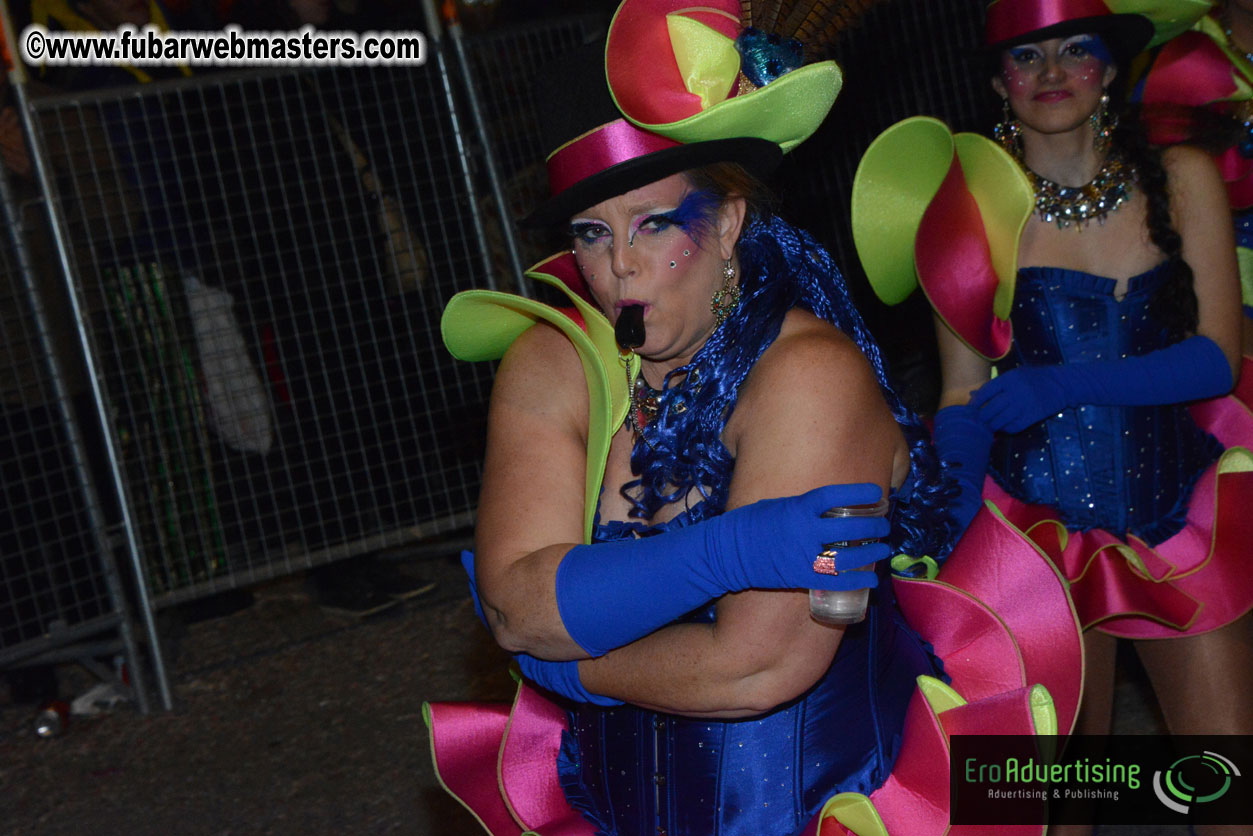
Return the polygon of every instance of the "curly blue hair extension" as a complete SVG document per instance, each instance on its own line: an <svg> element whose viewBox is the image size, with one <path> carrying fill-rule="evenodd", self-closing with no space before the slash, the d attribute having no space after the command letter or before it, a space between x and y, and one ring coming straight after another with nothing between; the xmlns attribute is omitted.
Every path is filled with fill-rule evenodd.
<svg viewBox="0 0 1253 836"><path fill-rule="evenodd" d="M945 506L954 489L944 475L926 429L889 383L882 353L854 305L843 278L829 254L812 236L776 217L752 218L739 241L741 303L687 365L669 373L658 398L658 412L632 450L632 469L640 477L623 485L622 494L632 502L631 516L650 520L660 508L684 497L694 488L705 500L694 508L694 520L720 514L725 508L734 460L719 438L736 404L740 387L765 349L776 339L787 311L798 306L837 326L857 343L872 365L886 401L904 433L910 449L911 469L906 482L895 494L891 543L898 552L942 560L952 548L952 526Z"/></svg>

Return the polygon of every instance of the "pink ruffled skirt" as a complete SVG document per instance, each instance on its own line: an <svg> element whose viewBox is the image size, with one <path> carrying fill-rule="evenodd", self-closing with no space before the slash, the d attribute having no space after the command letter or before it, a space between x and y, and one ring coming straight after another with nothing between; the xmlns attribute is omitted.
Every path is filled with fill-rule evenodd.
<svg viewBox="0 0 1253 836"><path fill-rule="evenodd" d="M1103 530L1069 531L1049 506L1026 504L1009 495L989 477L984 484L984 500L1013 525L1001 532L1021 531L1056 564L1066 578L1084 629L1094 627L1115 636L1134 639L1165 638L1204 633L1232 622L1253 608L1253 452L1253 361L1246 357L1242 376L1233 395L1197 403L1190 408L1194 420L1228 449L1196 481L1182 530L1153 547L1132 535L1124 539ZM997 543L975 543L964 537L956 553L981 552L1006 547ZM979 515L993 512L986 506Z"/></svg>
<svg viewBox="0 0 1253 836"><path fill-rule="evenodd" d="M1029 539L996 513L980 514L966 535L973 542L1002 544L987 557L972 550L948 560L936 580L895 579L895 591L905 618L941 659L951 683L921 676L905 717L901 749L889 779L868 796L848 792L830 798L803 832L804 836L877 836L970 836L995 833L1010 836L1040 836L1043 827L949 827L948 737L953 734L1066 734L1073 727L1082 688L1082 643L1079 625L1064 579ZM558 780L557 757L567 723L565 711L524 681L512 705L488 703L431 703L425 707L432 756L441 785L465 806L486 832L498 836L593 836L595 829L567 804Z"/></svg>

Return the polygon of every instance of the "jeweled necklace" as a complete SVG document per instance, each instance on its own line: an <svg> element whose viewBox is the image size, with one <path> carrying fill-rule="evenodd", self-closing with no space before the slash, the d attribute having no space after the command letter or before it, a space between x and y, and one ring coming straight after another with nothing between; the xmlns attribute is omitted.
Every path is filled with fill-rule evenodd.
<svg viewBox="0 0 1253 836"><path fill-rule="evenodd" d="M645 380L641 372L636 378L631 391L628 422L634 432L642 436L644 427L657 417L659 406L660 391L650 386Z"/></svg>
<svg viewBox="0 0 1253 836"><path fill-rule="evenodd" d="M1131 197L1133 184L1136 179L1136 170L1118 152L1111 152L1093 179L1084 186L1068 187L1042 177L1024 165L1025 170L1032 183L1035 196L1035 211L1044 222L1056 223L1060 230L1073 225L1082 230L1092 219L1103 225L1106 215L1116 210Z"/></svg>
<svg viewBox="0 0 1253 836"><path fill-rule="evenodd" d="M645 428L656 418L660 411L660 402L666 390L655 389L645 380L641 371L636 377L630 391L631 396L627 420L630 427L643 438ZM700 393L701 389L699 369L693 368L688 371L681 382L670 388L684 390L671 400L670 408L674 414L684 414L688 407L683 394L693 397Z"/></svg>

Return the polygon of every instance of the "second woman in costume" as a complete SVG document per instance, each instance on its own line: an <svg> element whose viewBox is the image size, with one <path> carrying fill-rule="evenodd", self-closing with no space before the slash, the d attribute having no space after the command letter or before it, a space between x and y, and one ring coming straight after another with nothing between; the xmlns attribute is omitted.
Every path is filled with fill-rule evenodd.
<svg viewBox="0 0 1253 836"><path fill-rule="evenodd" d="M1087 667L1080 731L1097 735L1110 729L1116 639L1134 639L1172 733L1253 733L1253 624L1253 577L1246 565L1253 477L1253 416L1227 394L1240 372L1240 304L1226 192L1208 154L1182 146L1155 153L1130 123L1117 124L1114 80L1151 34L1150 21L1138 15L1113 15L1100 0L997 0L988 9L986 47L993 64L992 83L1006 110L997 134L1016 164L994 149L984 160L999 172L993 179L975 165L955 168L972 190L960 194L953 188L962 178L936 173L928 187L901 177L902 188L882 188L883 157L924 156L913 134L937 135L934 120L902 122L871 147L858 178L863 210L858 245L869 273L888 276L864 207L914 188L928 189L913 220L915 256L908 264L935 308L944 386L934 434L942 456L964 475L963 514L977 528L994 509L1055 559L1068 581L1086 631ZM966 536L956 553L993 551L996 539ZM979 141L958 135L959 153ZM951 156L954 139L940 127L939 133Z"/></svg>

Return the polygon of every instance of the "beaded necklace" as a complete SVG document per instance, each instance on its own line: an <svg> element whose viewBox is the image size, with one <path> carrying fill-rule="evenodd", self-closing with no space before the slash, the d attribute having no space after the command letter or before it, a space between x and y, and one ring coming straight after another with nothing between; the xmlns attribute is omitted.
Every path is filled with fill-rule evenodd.
<svg viewBox="0 0 1253 836"><path fill-rule="evenodd" d="M643 437L645 427L657 416L659 409L659 400L661 392L648 384L641 373L636 378L630 392L630 404L627 417L628 424L638 436ZM628 386L630 381L628 372Z"/></svg>
<svg viewBox="0 0 1253 836"><path fill-rule="evenodd" d="M1135 168L1127 163L1119 152L1111 152L1093 179L1083 186L1073 187L1064 186L1043 177L1023 166L1031 181L1035 195L1035 211L1044 222L1055 222L1060 230L1075 224L1080 230L1092 219L1103 225L1106 216L1130 199L1136 176Z"/></svg>

